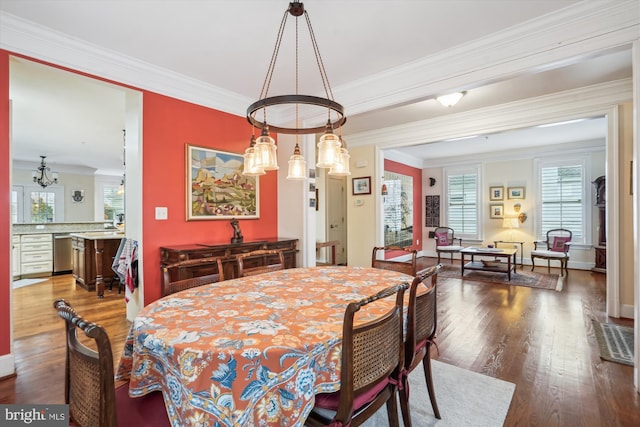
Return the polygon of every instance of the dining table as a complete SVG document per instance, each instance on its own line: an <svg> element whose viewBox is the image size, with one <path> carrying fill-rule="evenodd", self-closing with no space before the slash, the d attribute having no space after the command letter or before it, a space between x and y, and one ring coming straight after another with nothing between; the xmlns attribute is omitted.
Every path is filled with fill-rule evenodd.
<svg viewBox="0 0 640 427"><path fill-rule="evenodd" d="M133 398L161 390L171 426L302 426L314 404L316 394L338 391L340 386L342 328L346 306L351 302L365 298L391 286L411 282L414 277L399 272L365 267L324 266L280 270L268 273L218 282L179 292L154 301L141 310L132 323L116 373L116 380L129 380L129 395ZM396 301L387 297L366 310L356 321L365 322L386 312Z"/></svg>

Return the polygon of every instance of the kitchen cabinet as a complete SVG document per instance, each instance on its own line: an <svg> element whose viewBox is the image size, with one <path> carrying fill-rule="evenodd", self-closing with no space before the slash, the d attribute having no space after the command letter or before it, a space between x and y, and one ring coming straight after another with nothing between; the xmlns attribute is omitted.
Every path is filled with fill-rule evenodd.
<svg viewBox="0 0 640 427"><path fill-rule="evenodd" d="M21 276L46 276L51 275L53 268L53 257L52 234L45 233L41 234L25 234L20 237L20 272Z"/></svg>
<svg viewBox="0 0 640 427"><path fill-rule="evenodd" d="M86 233L71 233L73 256L73 268L72 273L77 284L88 291L92 291L96 290L100 297L104 291L104 280L110 280L115 274L112 269L113 260L124 235L123 233L107 232L88 232ZM98 280L103 284L99 286Z"/></svg>
<svg viewBox="0 0 640 427"><path fill-rule="evenodd" d="M21 251L20 246L21 240L19 235L12 235L12 273L14 278L18 278L21 273Z"/></svg>

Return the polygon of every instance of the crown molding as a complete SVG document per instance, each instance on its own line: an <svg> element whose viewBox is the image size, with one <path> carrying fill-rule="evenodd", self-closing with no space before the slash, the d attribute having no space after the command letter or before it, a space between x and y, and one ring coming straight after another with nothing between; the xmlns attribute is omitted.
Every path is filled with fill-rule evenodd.
<svg viewBox="0 0 640 427"><path fill-rule="evenodd" d="M65 34L0 11L0 48L19 54L140 89L146 90L241 116L246 115L246 108L252 101L245 97L232 92L142 61L69 36Z"/></svg>
<svg viewBox="0 0 640 427"><path fill-rule="evenodd" d="M346 108L348 115L405 104L412 101L429 99L441 94L453 91L466 90L499 80L513 77L532 70L543 70L557 64L577 61L601 51L627 45L638 39L640 32L640 9L636 0L621 1L584 1L542 17L471 42L371 76L349 84L334 88L334 92Z"/></svg>
<svg viewBox="0 0 640 427"><path fill-rule="evenodd" d="M424 99L453 90L462 90L515 75L533 69L541 69L549 65L614 47L625 45L638 38L640 31L640 12L636 0L584 1L542 17L457 47L334 89L335 94L350 115ZM221 88L94 45L0 11L0 48L23 55L140 89L150 91L244 117L247 107L253 100Z"/></svg>
<svg viewBox="0 0 640 427"><path fill-rule="evenodd" d="M373 144L382 149L422 144L453 138L481 134L489 134L533 126L546 123L598 115L612 106L632 100L632 79L628 78L566 91L449 115L357 134L348 135L350 147L364 146Z"/></svg>

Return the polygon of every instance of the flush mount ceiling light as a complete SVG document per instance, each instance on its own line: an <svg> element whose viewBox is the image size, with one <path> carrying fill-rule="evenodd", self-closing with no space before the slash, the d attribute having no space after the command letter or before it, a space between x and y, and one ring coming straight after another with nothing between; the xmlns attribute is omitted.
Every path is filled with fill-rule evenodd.
<svg viewBox="0 0 640 427"><path fill-rule="evenodd" d="M343 106L334 100L331 89L308 14L302 2L291 2L284 14L280 25L274 49L260 95L260 99L249 106L246 114L248 122L256 129L261 129L261 134L255 144L251 143L244 156L244 174L257 176L265 171L277 169L275 140L268 135L270 131L279 133L296 135L296 142L294 152L289 161L288 179L306 179L306 163L301 153L298 141L298 135L324 133L318 144L319 151L318 158L323 160L316 167L333 168L335 174L344 174L345 170L344 163L349 157L339 138L333 133L333 129L339 129L346 121ZM287 21L289 15L295 16L295 94L272 96L268 94ZM323 85L326 98L299 94L299 43L298 20L303 15L309 32L313 51ZM307 126L299 124L299 110L301 106L325 109L327 120L325 125L319 126L315 124ZM295 107L295 127L273 122L275 114L268 118L268 112L280 107Z"/></svg>
<svg viewBox="0 0 640 427"><path fill-rule="evenodd" d="M466 91L464 92L457 92L437 97L436 100L446 107L450 107L455 105L466 95Z"/></svg>
<svg viewBox="0 0 640 427"><path fill-rule="evenodd" d="M58 183L58 172L51 172L51 168L47 166L45 160L46 156L41 156L41 162L37 169L37 170L32 171L32 177L34 182L38 184L43 188L53 184ZM48 174L51 173L51 179Z"/></svg>

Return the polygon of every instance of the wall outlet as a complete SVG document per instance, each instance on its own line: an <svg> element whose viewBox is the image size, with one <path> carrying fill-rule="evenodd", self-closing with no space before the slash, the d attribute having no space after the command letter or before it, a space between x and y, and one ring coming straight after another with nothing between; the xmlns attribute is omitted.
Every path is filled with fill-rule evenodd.
<svg viewBox="0 0 640 427"><path fill-rule="evenodd" d="M35 228L39 230L41 230L45 228L45 226L43 225L36 225L36 227Z"/></svg>

